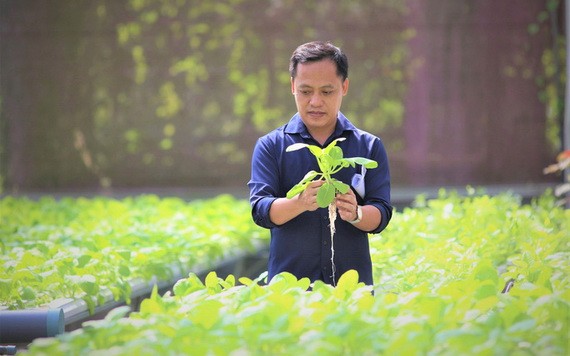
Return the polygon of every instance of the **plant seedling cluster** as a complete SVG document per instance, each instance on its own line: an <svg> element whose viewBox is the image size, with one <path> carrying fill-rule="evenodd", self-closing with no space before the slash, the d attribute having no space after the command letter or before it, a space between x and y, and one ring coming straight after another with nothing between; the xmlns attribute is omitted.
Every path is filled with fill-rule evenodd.
<svg viewBox="0 0 570 356"><path fill-rule="evenodd" d="M315 145L311 145L303 143L298 143L288 146L285 152L291 152L307 147L316 158L321 172L317 172L313 170L309 171L300 182L290 189L286 196L290 199L304 191L310 182L321 179L326 181L319 189L317 195L317 203L322 209L330 205L334 200L336 193L346 194L350 188L349 185L331 177L342 169L350 166L355 167L356 163L370 169L375 168L379 165L376 161L361 157L344 158L342 149L335 144L346 139L344 138L338 138L330 143L327 147L321 148Z"/></svg>

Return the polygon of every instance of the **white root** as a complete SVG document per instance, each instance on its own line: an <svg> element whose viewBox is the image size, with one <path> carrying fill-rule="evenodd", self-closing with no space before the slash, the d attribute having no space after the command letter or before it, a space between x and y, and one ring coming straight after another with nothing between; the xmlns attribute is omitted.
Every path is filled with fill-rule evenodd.
<svg viewBox="0 0 570 356"><path fill-rule="evenodd" d="M336 267L334 261L334 257L335 253L334 248L334 235L336 231L335 223L337 216L336 204L333 202L328 205L329 223L331 239L331 260L332 280L333 286L336 286L335 278L336 272Z"/></svg>

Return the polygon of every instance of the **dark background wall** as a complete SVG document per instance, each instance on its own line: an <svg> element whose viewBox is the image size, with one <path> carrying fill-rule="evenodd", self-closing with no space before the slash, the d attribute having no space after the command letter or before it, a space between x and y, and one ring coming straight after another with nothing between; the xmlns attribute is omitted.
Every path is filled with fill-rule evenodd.
<svg viewBox="0 0 570 356"><path fill-rule="evenodd" d="M349 55L351 86L341 110L357 125L381 137L388 149L394 187L541 183L559 179L542 175L542 168L555 159L560 143L565 64L562 6L558 1L454 0L361 1L171 0L0 0L0 181L6 192L39 189L164 186L244 186L249 177L251 151L257 137L286 122L296 111L289 84L288 59L297 45L313 39L331 40Z"/></svg>

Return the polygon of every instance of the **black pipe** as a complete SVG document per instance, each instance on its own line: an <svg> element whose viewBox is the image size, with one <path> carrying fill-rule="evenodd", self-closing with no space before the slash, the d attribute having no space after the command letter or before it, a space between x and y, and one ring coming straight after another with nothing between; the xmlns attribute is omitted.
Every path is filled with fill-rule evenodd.
<svg viewBox="0 0 570 356"><path fill-rule="evenodd" d="M64 332L64 314L63 309L59 309L2 311L0 313L0 343L28 343L37 338L46 337L52 337Z"/></svg>

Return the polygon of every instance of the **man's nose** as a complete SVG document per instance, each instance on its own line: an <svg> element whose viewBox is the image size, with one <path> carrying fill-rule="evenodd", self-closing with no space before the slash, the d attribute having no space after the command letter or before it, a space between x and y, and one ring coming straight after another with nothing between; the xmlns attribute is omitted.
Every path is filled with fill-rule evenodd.
<svg viewBox="0 0 570 356"><path fill-rule="evenodd" d="M310 101L311 106L318 107L322 105L323 101L320 95L321 94L316 93L312 95Z"/></svg>

